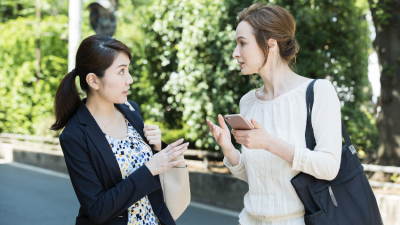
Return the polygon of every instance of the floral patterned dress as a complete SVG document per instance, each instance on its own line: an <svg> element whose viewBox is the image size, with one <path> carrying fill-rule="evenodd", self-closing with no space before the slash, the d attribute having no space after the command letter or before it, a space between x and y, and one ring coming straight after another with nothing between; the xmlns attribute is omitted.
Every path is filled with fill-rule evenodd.
<svg viewBox="0 0 400 225"><path fill-rule="evenodd" d="M127 124L128 130L126 138L122 140L115 139L106 134L105 135L116 158L119 165L123 180L137 169L145 164L151 158L153 154L150 147L145 143L140 135L129 122L127 119L125 119ZM146 196L128 208L128 225L159 225L160 223L156 215L154 214L153 209L149 201L148 196Z"/></svg>

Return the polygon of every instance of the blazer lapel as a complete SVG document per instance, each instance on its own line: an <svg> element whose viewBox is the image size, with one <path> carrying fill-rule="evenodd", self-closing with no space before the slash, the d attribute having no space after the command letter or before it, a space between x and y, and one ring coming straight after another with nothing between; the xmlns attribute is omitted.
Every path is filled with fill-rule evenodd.
<svg viewBox="0 0 400 225"><path fill-rule="evenodd" d="M144 131L143 133L144 126L144 122L142 117L139 112L134 109L134 108L129 106L126 104L116 104L116 106L125 116L135 129L140 135L145 142L149 145L155 155L158 151L155 151L148 141L147 138L144 137ZM162 141L162 149L166 148L168 145L168 144Z"/></svg>
<svg viewBox="0 0 400 225"><path fill-rule="evenodd" d="M116 104L116 107L123 113L130 123L140 135L145 142L149 145L152 150L154 149L152 147L147 140L144 135L143 128L144 130L144 122L140 114L132 108L131 110L130 107L124 104Z"/></svg>
<svg viewBox="0 0 400 225"><path fill-rule="evenodd" d="M102 157L106 166L110 176L115 185L121 182L122 178L119 166L117 161L107 140L97 123L85 105L86 99L82 100L82 101L77 113L81 123L86 125L85 129L88 135Z"/></svg>
<svg viewBox="0 0 400 225"><path fill-rule="evenodd" d="M124 104L116 104L116 106L125 116L131 124L140 135L142 138L151 149L154 155L155 154L159 151L155 151L152 146L151 146L147 140L147 138L145 138L143 130L144 128L144 122L141 116L138 111L134 110L132 106L132 110L128 105ZM156 175L155 177L158 182L160 183L159 175Z"/></svg>

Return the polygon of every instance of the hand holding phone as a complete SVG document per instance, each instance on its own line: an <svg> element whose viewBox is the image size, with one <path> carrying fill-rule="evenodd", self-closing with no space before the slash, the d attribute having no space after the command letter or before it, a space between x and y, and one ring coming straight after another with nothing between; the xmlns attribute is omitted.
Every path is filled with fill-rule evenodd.
<svg viewBox="0 0 400 225"><path fill-rule="evenodd" d="M253 125L246 120L241 114L235 114L231 115L225 115L224 118L227 123L233 128L231 129L240 130L250 130L254 129Z"/></svg>

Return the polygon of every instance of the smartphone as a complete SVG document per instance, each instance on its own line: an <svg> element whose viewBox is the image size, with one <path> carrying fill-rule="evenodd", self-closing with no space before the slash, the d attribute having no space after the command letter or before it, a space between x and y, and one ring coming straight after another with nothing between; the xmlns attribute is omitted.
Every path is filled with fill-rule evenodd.
<svg viewBox="0 0 400 225"><path fill-rule="evenodd" d="M224 118L227 123L234 129L237 130L250 130L254 128L252 124L247 121L241 114L233 114L231 115L225 115Z"/></svg>

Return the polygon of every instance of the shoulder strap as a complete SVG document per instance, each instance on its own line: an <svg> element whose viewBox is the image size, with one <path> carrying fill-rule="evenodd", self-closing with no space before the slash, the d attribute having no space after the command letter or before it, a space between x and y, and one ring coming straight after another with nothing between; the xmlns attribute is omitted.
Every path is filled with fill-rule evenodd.
<svg viewBox="0 0 400 225"><path fill-rule="evenodd" d="M309 150L314 150L316 143L311 120L312 111L314 100L314 85L317 80L318 79L314 79L308 86L306 92L306 98L307 116L306 131L305 135L307 148L311 149ZM343 137L348 148L354 156L355 152L356 154L356 150L353 146L346 128L342 119L341 124L342 122L342 137Z"/></svg>
<svg viewBox="0 0 400 225"><path fill-rule="evenodd" d="M317 80L315 78L308 86L306 92L306 98L307 116L306 131L305 136L307 149L314 150L316 143L313 130L311 119L312 112L314 100L314 88L313 90L314 85Z"/></svg>

